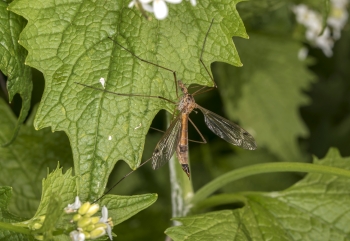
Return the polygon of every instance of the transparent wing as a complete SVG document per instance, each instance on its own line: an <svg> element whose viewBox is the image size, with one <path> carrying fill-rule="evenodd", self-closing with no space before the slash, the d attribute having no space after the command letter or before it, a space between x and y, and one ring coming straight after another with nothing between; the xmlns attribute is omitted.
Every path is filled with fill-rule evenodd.
<svg viewBox="0 0 350 241"><path fill-rule="evenodd" d="M244 149L255 150L257 147L256 143L253 137L246 131L242 128L236 124L210 111L204 108L197 105L196 108L200 109L204 115L206 124L210 130L223 139L232 144L240 147Z"/></svg>
<svg viewBox="0 0 350 241"><path fill-rule="evenodd" d="M158 143L152 155L152 165L153 169L157 169L165 164L171 158L177 147L179 142L180 136L181 123L180 119L180 115L173 120L173 121L167 130Z"/></svg>

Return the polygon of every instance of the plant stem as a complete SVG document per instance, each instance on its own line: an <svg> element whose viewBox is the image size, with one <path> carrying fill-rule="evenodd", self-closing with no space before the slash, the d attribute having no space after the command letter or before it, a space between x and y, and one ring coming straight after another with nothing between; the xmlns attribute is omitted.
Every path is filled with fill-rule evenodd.
<svg viewBox="0 0 350 241"><path fill-rule="evenodd" d="M225 185L236 180L246 177L258 174L276 172L303 172L325 174L347 177L350 178L350 171L339 168L321 165L316 164L304 163L285 162L283 163L270 163L258 164L246 167L231 171L215 179L204 186L195 193L191 201L191 204L194 205L203 200L210 195Z"/></svg>
<svg viewBox="0 0 350 241"><path fill-rule="evenodd" d="M12 223L0 222L0 229L6 230L18 233L26 234L27 235L31 235L31 230L17 226L10 224Z"/></svg>
<svg viewBox="0 0 350 241"><path fill-rule="evenodd" d="M170 178L171 191L172 209L172 217L181 217L185 216L189 211L190 207L189 205L191 200L193 196L193 189L191 180L187 180L189 179L182 169L179 163L175 154L172 157L169 162ZM171 120L170 115L167 116L168 127ZM178 225L178 222L174 221L174 225Z"/></svg>

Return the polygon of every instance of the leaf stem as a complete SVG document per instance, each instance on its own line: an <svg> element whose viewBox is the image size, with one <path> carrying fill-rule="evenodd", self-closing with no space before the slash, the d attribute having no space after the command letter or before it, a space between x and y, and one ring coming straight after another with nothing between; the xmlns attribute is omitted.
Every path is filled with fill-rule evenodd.
<svg viewBox="0 0 350 241"><path fill-rule="evenodd" d="M271 163L257 164L231 171L215 179L204 186L195 193L191 201L191 204L194 205L203 200L216 191L227 184L242 178L258 174L276 172L303 172L325 174L340 176L350 178L350 171L344 169L316 164L304 163L285 162L283 163Z"/></svg>
<svg viewBox="0 0 350 241"><path fill-rule="evenodd" d="M13 225L14 224L4 222L0 222L0 229L6 230L18 233L21 233L27 235L32 235L31 230L17 226Z"/></svg>

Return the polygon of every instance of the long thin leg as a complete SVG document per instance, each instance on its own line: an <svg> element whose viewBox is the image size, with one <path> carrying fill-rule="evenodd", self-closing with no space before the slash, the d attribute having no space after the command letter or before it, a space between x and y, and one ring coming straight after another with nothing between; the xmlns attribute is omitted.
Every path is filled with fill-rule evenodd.
<svg viewBox="0 0 350 241"><path fill-rule="evenodd" d="M217 86L215 82L214 79L205 65L203 61L203 58L202 58L206 42L208 35L213 24L214 20L214 18L213 18L210 25L205 37L202 48L200 57L200 61L204 67L206 71L211 79L214 85L214 87L218 87Z"/></svg>
<svg viewBox="0 0 350 241"><path fill-rule="evenodd" d="M110 188L100 197L93 202L94 203L95 203L105 196L106 195L112 190L122 181L127 177L138 169L142 166L144 165L151 160L153 159L151 158L149 158L149 159L145 161L141 164L140 165L137 169L133 170L127 174L123 177L116 183Z"/></svg>
<svg viewBox="0 0 350 241"><path fill-rule="evenodd" d="M188 119L193 126L196 130L198 134L199 134L202 139L202 142L198 141L194 141L192 142L200 143L204 144L207 143L207 142L199 130L190 118L188 118Z"/></svg>
<svg viewBox="0 0 350 241"><path fill-rule="evenodd" d="M173 101L161 96L154 96L138 94L129 94L117 93L103 89L97 88L92 86L77 82L73 82L76 84L80 85L93 89L101 91L112 94L119 96L134 96L139 97L156 98L161 99L167 101L171 103L175 104L177 103Z"/></svg>
<svg viewBox="0 0 350 241"><path fill-rule="evenodd" d="M209 88L205 86L200 89L196 91L191 95L194 96L207 92L208 92L214 89L215 88L217 87L209 87ZM204 88L208 88L204 90L203 91Z"/></svg>
<svg viewBox="0 0 350 241"><path fill-rule="evenodd" d="M177 98L179 97L178 92L178 85L177 80L176 71L170 69L159 65L146 60L141 58L126 48L110 37L107 37L110 39L116 44L122 48L123 49L130 53L130 54L136 58L141 61L155 66L171 72L173 73L175 85L176 90Z"/></svg>

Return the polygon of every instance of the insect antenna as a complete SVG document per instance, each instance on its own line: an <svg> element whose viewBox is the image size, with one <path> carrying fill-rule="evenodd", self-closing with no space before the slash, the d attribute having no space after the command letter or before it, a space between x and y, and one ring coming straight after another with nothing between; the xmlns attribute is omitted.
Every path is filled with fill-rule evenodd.
<svg viewBox="0 0 350 241"><path fill-rule="evenodd" d="M116 187L119 183L123 181L123 180L134 172L147 163L151 160L153 159L151 158L148 159L142 163L141 163L137 169L131 171L120 179L117 183L116 183L110 188L100 197L93 202L94 203L98 202L100 200Z"/></svg>
<svg viewBox="0 0 350 241"><path fill-rule="evenodd" d="M138 56L128 49L123 46L115 40L110 37L107 37L110 39L116 44L123 49L128 52L134 57L141 61L152 65L165 70L172 72L174 79L175 86L176 88L176 93L177 97L179 97L178 93L177 82L177 78L176 71L165 67L149 61L142 58Z"/></svg>
<svg viewBox="0 0 350 241"><path fill-rule="evenodd" d="M202 48L200 57L200 61L204 67L206 71L211 79L214 85L214 87L218 87L217 86L215 82L214 79L205 65L203 61L203 54L207 39L208 36L214 21L214 18L213 18L210 25L205 37Z"/></svg>
<svg viewBox="0 0 350 241"><path fill-rule="evenodd" d="M132 96L141 97L152 98L156 98L164 100L171 103L175 104L177 103L173 101L161 96L155 96L139 94L130 94L116 93L108 90L102 89L96 87L81 83L77 82L74 82L75 84L82 85L82 86L97 90L112 94L119 96Z"/></svg>

